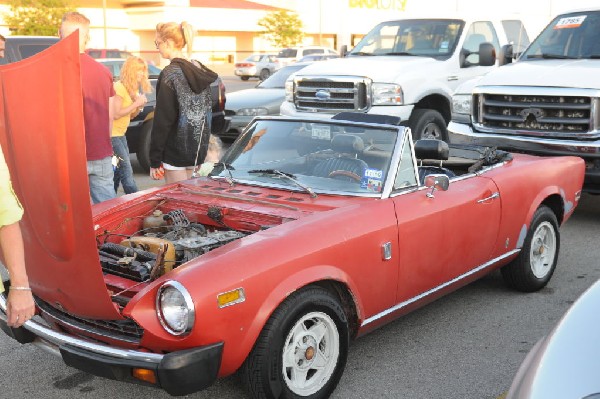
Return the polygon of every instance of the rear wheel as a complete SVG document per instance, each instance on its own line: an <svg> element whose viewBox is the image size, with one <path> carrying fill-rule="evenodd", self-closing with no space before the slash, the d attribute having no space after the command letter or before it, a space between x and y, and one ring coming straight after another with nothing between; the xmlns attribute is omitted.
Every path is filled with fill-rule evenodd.
<svg viewBox="0 0 600 399"><path fill-rule="evenodd" d="M556 215L546 206L540 206L535 213L520 254L514 261L501 269L503 277L507 285L514 289L525 292L532 292L543 288L549 281L555 269L558 258L560 243L560 235Z"/></svg>
<svg viewBox="0 0 600 399"><path fill-rule="evenodd" d="M249 80L249 76L241 76L241 80L245 81Z"/></svg>
<svg viewBox="0 0 600 399"><path fill-rule="evenodd" d="M312 399L329 397L337 385L345 367L349 342L349 332L347 318L337 298L329 292L319 287L309 287L290 295L275 311L263 329L252 351L243 365L241 376L253 398L293 398L308 397Z"/></svg>
<svg viewBox="0 0 600 399"><path fill-rule="evenodd" d="M270 71L267 69L262 69L259 76L260 80L266 80L270 75Z"/></svg>
<svg viewBox="0 0 600 399"><path fill-rule="evenodd" d="M152 120L151 120L143 124L141 131L141 135L139 139L138 148L136 154L138 162L143 171L149 174L150 166L150 161L149 157L152 125L153 125Z"/></svg>
<svg viewBox="0 0 600 399"><path fill-rule="evenodd" d="M414 109L409 119L409 124L412 131L413 138L414 140L423 139L435 139L447 141L447 125L445 120L441 114L438 111L430 109Z"/></svg>

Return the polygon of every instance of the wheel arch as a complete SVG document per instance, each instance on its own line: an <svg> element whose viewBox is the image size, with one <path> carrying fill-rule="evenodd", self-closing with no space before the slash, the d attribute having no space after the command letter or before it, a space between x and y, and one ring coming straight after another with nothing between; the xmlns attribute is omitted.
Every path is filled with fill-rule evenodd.
<svg viewBox="0 0 600 399"><path fill-rule="evenodd" d="M541 202L539 206L544 205L551 209L555 215L557 219L559 226L563 224L565 206L564 199L561 195L557 194L552 194L547 197Z"/></svg>
<svg viewBox="0 0 600 399"><path fill-rule="evenodd" d="M451 101L445 96L441 94L435 93L434 94L430 94L420 99L414 106L413 113L415 109L432 109L438 111L442 116L447 123L449 123L451 118Z"/></svg>

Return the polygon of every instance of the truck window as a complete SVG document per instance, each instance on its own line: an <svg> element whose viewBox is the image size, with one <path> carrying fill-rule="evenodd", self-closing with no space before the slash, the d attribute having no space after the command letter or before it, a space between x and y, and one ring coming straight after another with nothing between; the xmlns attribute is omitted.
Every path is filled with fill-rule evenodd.
<svg viewBox="0 0 600 399"><path fill-rule="evenodd" d="M463 48L471 53L478 53L480 44L486 42L492 43L498 54L499 48L499 41L495 30L492 23L488 21L479 21L472 24L468 31L463 44ZM470 54L466 57L466 61L472 64L479 64L479 54Z"/></svg>
<svg viewBox="0 0 600 399"><path fill-rule="evenodd" d="M524 26L521 21L517 20L503 20L502 23L504 29L506 33L508 42L513 45L513 53L522 53L527 47L530 43L530 40L528 36Z"/></svg>

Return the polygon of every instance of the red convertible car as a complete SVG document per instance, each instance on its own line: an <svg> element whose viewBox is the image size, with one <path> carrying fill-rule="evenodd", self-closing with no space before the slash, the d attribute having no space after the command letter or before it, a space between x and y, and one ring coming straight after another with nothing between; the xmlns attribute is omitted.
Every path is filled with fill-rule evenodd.
<svg viewBox="0 0 600 399"><path fill-rule="evenodd" d="M77 43L69 38L28 60L0 68L1 100L0 140L13 178L13 185L25 208L24 229L28 273L37 304L37 315L18 330L6 327L5 296L0 296L0 327L21 343L31 342L62 356L67 365L107 378L154 385L175 396L197 391L238 370L252 397L325 398L333 392L344 371L350 341L500 267L508 285L519 291L536 291L546 286L556 267L559 250L559 227L572 215L580 197L585 165L579 157L538 157L508 153L484 147L451 147L437 140L412 141L410 131L393 117L347 114L328 120L257 117L217 163L209 176L155 188L91 206L86 171Z"/></svg>

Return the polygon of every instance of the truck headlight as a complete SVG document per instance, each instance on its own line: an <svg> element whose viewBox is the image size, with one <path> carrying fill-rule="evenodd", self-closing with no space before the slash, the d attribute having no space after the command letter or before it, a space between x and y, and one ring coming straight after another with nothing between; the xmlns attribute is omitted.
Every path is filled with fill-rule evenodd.
<svg viewBox="0 0 600 399"><path fill-rule="evenodd" d="M268 115L268 110L265 108L260 107L257 107L253 108L242 108L238 110L237 109L236 115L243 116L249 116L264 115Z"/></svg>
<svg viewBox="0 0 600 399"><path fill-rule="evenodd" d="M472 94L455 94L452 98L452 111L451 120L455 122L462 123L470 123L471 116L471 112Z"/></svg>
<svg viewBox="0 0 600 399"><path fill-rule="evenodd" d="M373 105L402 105L404 102L403 96L403 92L402 87L396 84L386 83L372 83L372 89Z"/></svg>
<svg viewBox="0 0 600 399"><path fill-rule="evenodd" d="M156 301L156 310L161 324L166 331L174 335L184 335L190 332L194 323L195 317L195 312L193 302L190 295L183 285L175 281L168 281L161 286L158 291Z"/></svg>
<svg viewBox="0 0 600 399"><path fill-rule="evenodd" d="M293 97L294 93L294 82L292 79L288 79L285 83L285 100L288 102L292 102L294 101Z"/></svg>

